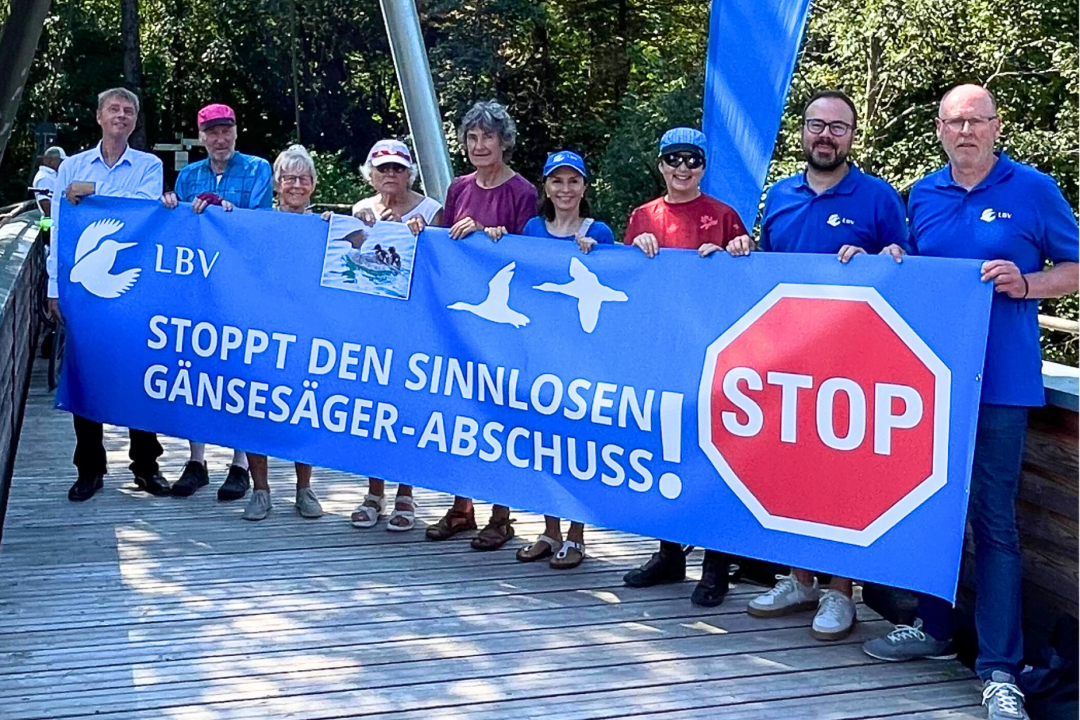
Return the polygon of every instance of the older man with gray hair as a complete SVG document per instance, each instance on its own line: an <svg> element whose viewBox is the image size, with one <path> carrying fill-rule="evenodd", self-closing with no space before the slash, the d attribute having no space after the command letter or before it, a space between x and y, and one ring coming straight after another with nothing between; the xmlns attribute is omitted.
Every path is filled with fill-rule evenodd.
<svg viewBox="0 0 1080 720"><path fill-rule="evenodd" d="M134 130L139 111L139 98L124 87L103 91L98 97L97 119L103 137L95 147L72 156L60 166L56 187L72 205L78 204L83 197L95 195L159 200L164 186L162 161L154 155L133 149L128 144L128 139ZM71 501L86 501L103 487L103 477L107 470L102 423L73 415L76 440L74 460L79 475L67 494ZM137 487L154 495L164 495L170 493L170 485L160 474L157 460L163 451L154 433L130 429L130 466ZM49 279L48 297L50 310L56 319L62 319L58 297L57 268L57 234L48 263ZM62 226L61 203L53 208L55 225Z"/></svg>
<svg viewBox="0 0 1080 720"><path fill-rule="evenodd" d="M907 207L913 252L924 256L982 259L981 280L994 286L973 462L968 516L975 544L976 605L975 618L979 646L975 670L984 683L983 698L990 720L1027 720L1023 696L1017 686L1024 656L1021 623L1022 565L1015 510L1030 407L1045 404L1037 315L1039 299L1060 297L1078 291L1078 225L1070 207L1053 178L994 149L1001 132L1001 121L992 93L978 85L960 85L950 90L941 101L935 129L950 163L914 184ZM900 626L884 637L868 641L862 649L874 658L889 661L953 658L953 607L943 599L921 596L915 627Z"/></svg>

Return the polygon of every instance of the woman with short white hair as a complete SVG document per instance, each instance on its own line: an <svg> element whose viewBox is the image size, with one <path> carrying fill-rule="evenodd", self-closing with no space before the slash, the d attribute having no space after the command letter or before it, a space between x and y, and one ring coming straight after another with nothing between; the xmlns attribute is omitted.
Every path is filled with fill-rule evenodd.
<svg viewBox="0 0 1080 720"><path fill-rule="evenodd" d="M361 173L372 185L377 194L359 201L352 208L353 215L371 226L378 220L405 222L418 234L427 225L442 226L443 208L439 202L412 189L418 174L418 169L407 146L398 139L384 139L374 144L361 168Z"/></svg>
<svg viewBox="0 0 1080 720"><path fill-rule="evenodd" d="M276 209L283 212L309 214L310 201L317 182L317 171L312 157L303 146L293 145L278 155L273 164L273 184L277 199ZM272 510L268 473L267 456L249 452L247 457L254 490L242 517L247 520L256 521L265 519ZM302 517L314 519L322 516L323 510L317 497L310 486L312 466L306 463L296 462L296 510Z"/></svg>

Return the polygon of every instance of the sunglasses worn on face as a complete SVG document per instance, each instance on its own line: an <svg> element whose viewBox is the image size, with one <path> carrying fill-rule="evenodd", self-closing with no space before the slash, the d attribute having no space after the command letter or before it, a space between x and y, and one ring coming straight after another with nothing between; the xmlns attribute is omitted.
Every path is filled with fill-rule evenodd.
<svg viewBox="0 0 1080 720"><path fill-rule="evenodd" d="M693 170L702 167L705 163L705 159L703 156L691 153L670 153L662 155L662 159L665 164L672 168L677 168L681 165L685 165L688 169Z"/></svg>
<svg viewBox="0 0 1080 720"><path fill-rule="evenodd" d="M379 172L385 174L397 174L407 172L408 168L402 165L395 163L387 163L374 167Z"/></svg>

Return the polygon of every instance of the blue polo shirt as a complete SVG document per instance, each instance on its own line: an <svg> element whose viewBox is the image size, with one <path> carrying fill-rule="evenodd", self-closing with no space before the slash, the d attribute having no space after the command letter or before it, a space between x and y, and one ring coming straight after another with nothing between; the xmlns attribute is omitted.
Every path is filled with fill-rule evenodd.
<svg viewBox="0 0 1080 720"><path fill-rule="evenodd" d="M866 174L851 164L847 173L839 183L819 194L807 183L805 172L785 178L774 184L767 195L761 227L759 243L762 251L836 254L843 245L855 245L874 255L892 243L908 249L908 234L904 205L895 189L884 180Z"/></svg>
<svg viewBox="0 0 1080 720"><path fill-rule="evenodd" d="M985 260L1002 259L1014 262L1024 274L1042 270L1045 262L1077 262L1080 245L1080 230L1073 213L1053 178L1002 153L986 179L969 191L954 182L949 165L923 178L913 186L908 203L913 249L918 255ZM1002 293L993 294L982 390L982 403L1019 406L1041 406L1046 402L1041 372L1037 300L1015 300Z"/></svg>

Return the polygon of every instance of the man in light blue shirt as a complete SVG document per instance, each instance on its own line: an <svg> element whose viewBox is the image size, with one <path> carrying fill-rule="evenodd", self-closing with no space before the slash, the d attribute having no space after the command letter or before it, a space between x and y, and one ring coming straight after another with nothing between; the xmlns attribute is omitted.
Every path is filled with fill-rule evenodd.
<svg viewBox="0 0 1080 720"><path fill-rule="evenodd" d="M1029 408L1044 405L1037 312L1039 299L1058 297L1078 291L1078 224L1053 178L993 150L1002 126L992 94L978 85L961 85L949 91L941 101L936 129L950 164L916 183L907 202L914 254L984 260L980 277L994 286L971 478L969 517L975 545L975 621L979 645L975 668L984 685L984 700L990 720L1027 720L1022 696L1016 686L1023 660L1021 621L1022 565L1015 511ZM940 598L921 597L916 627L899 627L885 637L866 642L863 650L877 659L894 660L954 657L952 607Z"/></svg>
<svg viewBox="0 0 1080 720"><path fill-rule="evenodd" d="M139 109L139 97L124 88L113 88L98 95L97 121L102 131L102 139L95 147L70 157L60 166L56 186L70 204L77 204L84 197L93 194L108 196L160 200L163 188L162 161L154 155L132 149L127 142L135 127ZM69 490L69 501L89 500L102 486L107 467L101 423L73 414L76 437L75 463L79 477ZM170 485L160 474L157 460L163 451L154 433L130 429L130 467L139 488L156 496L170 493ZM57 261L59 250L55 240L48 264L49 278L49 308L55 318L63 320L58 300ZM57 197L53 221L59 226L63 221L60 202Z"/></svg>

